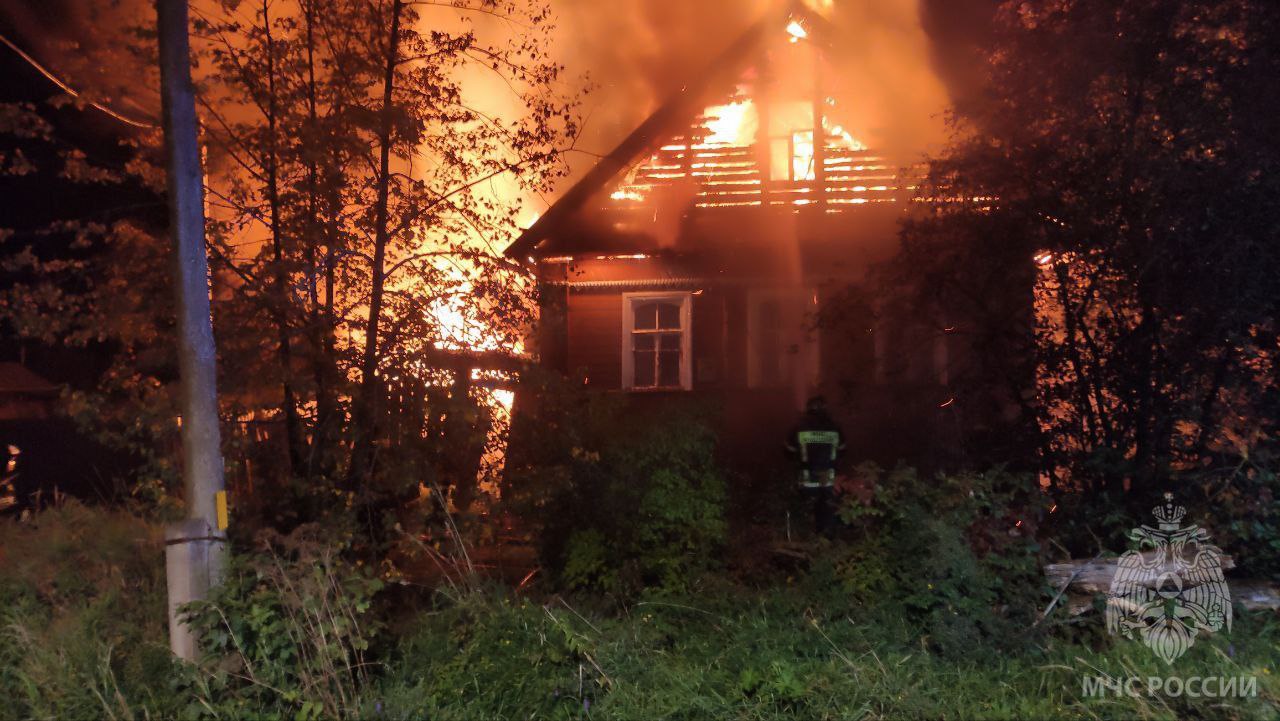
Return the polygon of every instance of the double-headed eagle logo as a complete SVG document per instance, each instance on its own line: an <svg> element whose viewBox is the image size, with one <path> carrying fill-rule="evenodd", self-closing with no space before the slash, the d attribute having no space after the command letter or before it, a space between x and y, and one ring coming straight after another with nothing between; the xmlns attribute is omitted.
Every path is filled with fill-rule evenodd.
<svg viewBox="0 0 1280 721"><path fill-rule="evenodd" d="M1129 538L1137 543L1137 548L1121 555L1107 596L1106 621L1108 632L1143 642L1170 665L1191 647L1200 634L1210 634L1231 626L1232 612L1229 591L1223 575L1220 550L1209 542L1207 530L1195 525L1180 526L1187 509L1173 504L1171 494L1165 494L1165 503L1153 509L1159 528L1143 525L1130 531Z"/></svg>

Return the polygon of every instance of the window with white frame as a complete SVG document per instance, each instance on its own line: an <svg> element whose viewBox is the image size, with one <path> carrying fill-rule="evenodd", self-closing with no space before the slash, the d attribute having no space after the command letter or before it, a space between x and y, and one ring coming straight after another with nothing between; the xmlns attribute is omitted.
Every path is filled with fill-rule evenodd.
<svg viewBox="0 0 1280 721"><path fill-rule="evenodd" d="M623 295L622 373L624 388L636 390L692 389L691 356L691 294L687 292L668 293L629 293Z"/></svg>
<svg viewBox="0 0 1280 721"><path fill-rule="evenodd" d="M808 328L809 313L816 310L816 295L813 291L798 289L758 289L748 293L748 384L752 387L780 387L789 385L796 380L796 372L803 372L805 382L811 384L817 381L819 370L819 355L816 332Z"/></svg>

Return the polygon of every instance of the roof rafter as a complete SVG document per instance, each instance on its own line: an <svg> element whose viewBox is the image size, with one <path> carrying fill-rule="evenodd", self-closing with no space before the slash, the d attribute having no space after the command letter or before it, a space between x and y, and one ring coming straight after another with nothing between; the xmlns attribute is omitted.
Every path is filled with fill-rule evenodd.
<svg viewBox="0 0 1280 721"><path fill-rule="evenodd" d="M672 132L691 123L703 109L708 95L737 81L739 75L762 48L770 33L784 27L792 20L797 19L806 24L809 40L829 48L832 38L827 21L798 0L791 0L779 11L774 9L752 25L727 48L686 82L612 151L603 157L529 228L504 250L504 255L522 260L528 257L590 198L646 152L651 152Z"/></svg>

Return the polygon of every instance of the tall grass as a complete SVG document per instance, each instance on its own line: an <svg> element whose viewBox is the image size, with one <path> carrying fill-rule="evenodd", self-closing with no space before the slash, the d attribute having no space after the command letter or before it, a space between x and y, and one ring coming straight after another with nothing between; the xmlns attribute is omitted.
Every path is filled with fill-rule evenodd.
<svg viewBox="0 0 1280 721"><path fill-rule="evenodd" d="M803 585L751 591L725 584L688 595L649 597L622 614L562 599L514 599L505 594L479 595L435 614L420 616L407 628L374 693L382 713L391 718L688 719L1098 719L1276 719L1280 688L1274 676L1280 660L1280 627L1270 615L1242 615L1232 636L1203 640L1171 669L1142 646L1089 635L1040 638L1016 652L997 651L980 660L952 660L932 653L930 640L895 616L893 605L860 609L825 603L827 595ZM1083 677L1101 672L1116 676L1257 676L1258 698L1199 699L1152 696L1094 699L1083 696Z"/></svg>
<svg viewBox="0 0 1280 721"><path fill-rule="evenodd" d="M315 536L273 541L242 558L236 578L209 612L206 662L194 667L172 663L166 647L162 544L156 527L125 514L70 504L41 513L30 523L0 523L0 718L311 718L730 719L1065 719L1275 719L1280 701L1280 623L1274 614L1238 613L1232 633L1202 639L1170 668L1141 645L1108 639L1097 616L1069 620L1061 607L1041 626L996 640L973 635L968 654L953 654L933 636L942 625L921 626L893 594L853 595L816 570L757 589L712 576L673 592L647 591L624 608L597 596L527 595L471 582L441 594L378 590L372 579ZM1115 676L1257 677L1258 697L1214 699L1167 696L1085 698L1082 677L1100 674Z"/></svg>
<svg viewBox="0 0 1280 721"><path fill-rule="evenodd" d="M126 513L89 508L69 501L23 522L0 522L0 699L0 716L16 718L133 718L174 713L176 700L166 689L174 674L167 643L162 535L156 527Z"/></svg>

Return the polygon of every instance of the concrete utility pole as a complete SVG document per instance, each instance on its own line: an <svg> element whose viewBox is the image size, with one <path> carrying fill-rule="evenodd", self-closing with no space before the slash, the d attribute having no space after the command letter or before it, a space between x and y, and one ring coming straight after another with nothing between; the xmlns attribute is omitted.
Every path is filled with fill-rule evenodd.
<svg viewBox="0 0 1280 721"><path fill-rule="evenodd" d="M221 582L225 553L226 508L216 386L216 355L211 318L209 276L204 234L203 177L190 62L187 0L156 0L166 156L168 204L175 250L175 286L177 299L183 469L187 519L166 529L166 562L171 650L179 657L192 661L196 655L195 634L178 618L178 606L207 596L208 590Z"/></svg>

